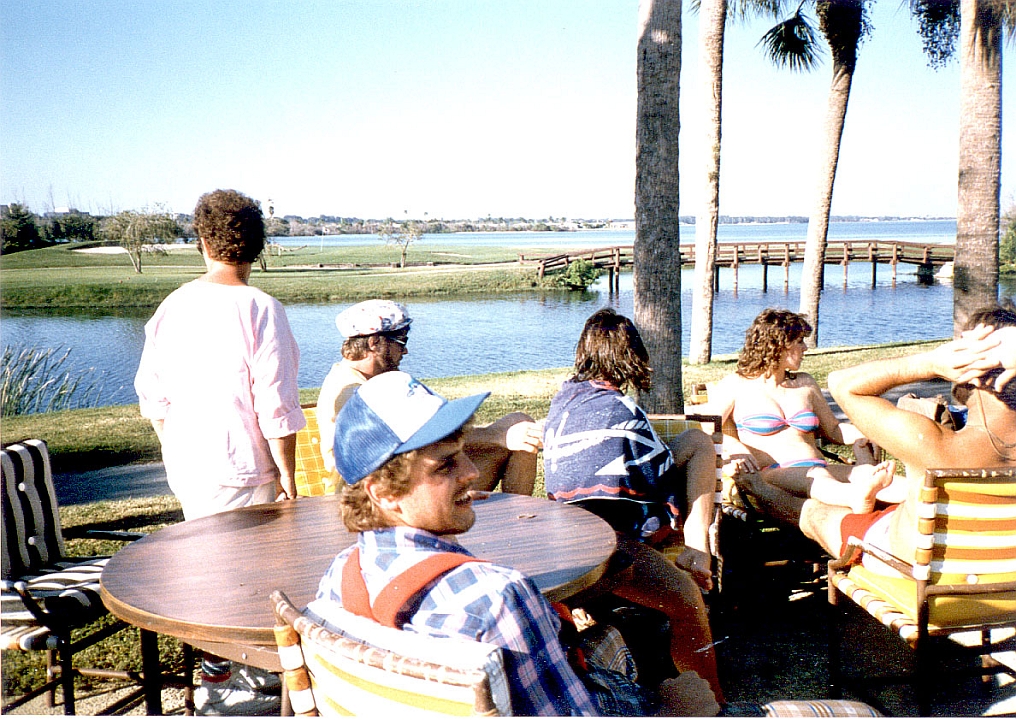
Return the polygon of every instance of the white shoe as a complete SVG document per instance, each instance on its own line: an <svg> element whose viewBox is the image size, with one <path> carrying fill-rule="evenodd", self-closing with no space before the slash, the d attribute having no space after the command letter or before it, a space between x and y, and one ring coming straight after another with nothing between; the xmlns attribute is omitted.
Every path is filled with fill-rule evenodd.
<svg viewBox="0 0 1016 720"><path fill-rule="evenodd" d="M199 687L194 690L195 714L205 716L233 716L278 715L281 709L281 697L258 692L251 688L240 674L234 671L226 681L216 683L202 679Z"/></svg>
<svg viewBox="0 0 1016 720"><path fill-rule="evenodd" d="M256 667L234 663L232 666L232 672L233 676L238 676L252 689L258 692L273 695L280 695L282 690L281 681L279 675Z"/></svg>

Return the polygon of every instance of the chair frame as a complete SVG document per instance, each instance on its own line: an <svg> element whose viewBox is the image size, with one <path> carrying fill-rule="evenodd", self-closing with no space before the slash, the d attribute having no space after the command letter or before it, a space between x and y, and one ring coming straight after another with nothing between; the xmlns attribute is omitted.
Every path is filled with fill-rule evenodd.
<svg viewBox="0 0 1016 720"><path fill-rule="evenodd" d="M73 666L73 655L129 627L125 622L118 620L75 642L71 638L72 630L84 626L78 623L69 622L57 613L46 609L30 592L28 584L22 580L11 578L2 580L3 591L16 593L27 611L31 614L37 627L47 629L48 635L42 639L45 643L47 679L45 683L3 705L0 712L6 713L47 692L47 707L56 705L56 688L62 688L65 714L75 715L74 679L75 675L127 680L141 685L142 674L135 672ZM3 445L4 454L24 448L29 456L37 456L42 460L38 469L44 475L34 483L37 490L47 493L41 502L53 516L40 518L43 523L52 521L56 526L45 530L53 533L55 547L47 548L47 552L56 552L60 557L48 557L43 560L52 566L62 563L84 562L105 556L79 557L65 555L64 541L51 473L48 449L44 440L31 439ZM89 539L105 539L129 542L141 538L144 534L113 531L88 531L85 536ZM141 688L106 708L105 712L114 712L129 705L139 698L145 691ZM5 521L21 522L14 516L13 505L8 518L8 480L4 479ZM22 483L17 492L24 492ZM100 611L95 620L104 616Z"/></svg>
<svg viewBox="0 0 1016 720"><path fill-rule="evenodd" d="M920 715L927 716L931 708L931 676L935 668L928 645L931 638L948 636L963 632L976 631L980 632L980 643L971 647L953 643L948 646L952 655L982 659L982 666L969 669L965 674L985 677L1006 673L1016 679L1016 671L991 659L990 654L1016 650L1016 635L992 642L990 631L1016 627L1016 616L979 622L951 623L939 626L932 623L931 602L947 597L970 598L1007 594L1016 599L1016 580L1002 582L978 583L976 574L971 573L967 584L938 583L935 576L942 568L942 555L949 544L941 539L946 533L939 532L948 515L948 496L941 502L941 488L948 481L1011 479L1016 484L1016 468L986 468L981 469L930 469L926 471L921 495L917 537L918 554L915 564L908 563L855 537L848 538L846 553L828 563L828 599L838 621L830 624L833 635L830 639L830 687L833 697L839 697L846 686L863 688L868 685L909 683L913 685ZM910 647L914 655L914 668L912 673L872 678L847 677L842 673L840 640L846 619L843 601L859 606ZM872 555L913 581L916 613L904 611L878 595L877 591L862 587L848 577L856 550ZM1010 525L1016 522L1016 515L1006 518Z"/></svg>
<svg viewBox="0 0 1016 720"><path fill-rule="evenodd" d="M463 669L444 666L418 658L401 655L393 651L335 633L299 611L282 590L275 590L269 595L276 617L275 635L281 662L285 670L283 688L283 712L290 711L299 716L316 716L318 712L312 679L304 661L302 643L310 643L352 662L381 671L425 681L437 681L442 684L472 689L475 694L474 715L497 715L498 711L488 674L479 669Z"/></svg>

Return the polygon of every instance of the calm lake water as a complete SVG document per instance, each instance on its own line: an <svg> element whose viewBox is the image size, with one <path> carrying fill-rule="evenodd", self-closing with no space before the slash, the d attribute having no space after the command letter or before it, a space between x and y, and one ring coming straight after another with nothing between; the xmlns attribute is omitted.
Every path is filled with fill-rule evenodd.
<svg viewBox="0 0 1016 720"><path fill-rule="evenodd" d="M556 292L477 298L406 301L414 322L404 369L422 378L571 366L576 339L588 315L607 305L630 317L633 312L631 274L623 274L619 293L609 293L604 277L587 292ZM828 266L821 310L819 345L823 347L895 341L945 338L951 334L952 285L947 282L918 285L913 266L900 265L895 289L891 285L890 267L880 265L877 286L871 289L869 264L853 264L846 289L839 268ZM76 370L94 368L102 405L136 403L132 384L144 341L144 324L152 312L116 314L3 312L1 344L72 349L68 361ZM767 307L798 308L801 264L791 267L789 291L783 292L783 268L770 268L768 293L761 292L761 268L742 265L737 294L732 291L732 271L723 268L714 307L714 354L738 352L746 328L757 313ZM287 313L301 349L300 387L319 387L331 364L338 359L341 339L334 327L334 316L349 304L287 305ZM632 241L630 230L574 233L473 233L424 237L423 242L468 245L494 243L515 246L598 247ZM913 222L905 223L833 223L829 237L839 239L887 238L947 242L955 235L954 221ZM803 239L807 225L737 225L720 227L720 240ZM690 266L682 272L684 347L689 347L692 275ZM373 236L290 239L286 242L361 243L378 242ZM1003 286L1004 295L1016 295L1016 282Z"/></svg>

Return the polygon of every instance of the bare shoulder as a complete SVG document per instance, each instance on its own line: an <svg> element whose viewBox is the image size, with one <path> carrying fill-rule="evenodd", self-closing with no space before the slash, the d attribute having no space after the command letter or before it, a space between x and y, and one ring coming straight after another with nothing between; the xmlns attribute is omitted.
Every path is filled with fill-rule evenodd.
<svg viewBox="0 0 1016 720"><path fill-rule="evenodd" d="M789 388L799 388L817 391L821 394L821 388L813 376L805 372L795 372L793 378L788 377L785 384Z"/></svg>

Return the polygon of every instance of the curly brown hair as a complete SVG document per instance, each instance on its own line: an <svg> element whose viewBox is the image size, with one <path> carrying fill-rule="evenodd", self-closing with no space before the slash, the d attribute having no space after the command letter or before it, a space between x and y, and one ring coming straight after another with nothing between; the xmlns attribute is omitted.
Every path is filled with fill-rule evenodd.
<svg viewBox="0 0 1016 720"><path fill-rule="evenodd" d="M574 381L596 380L609 382L621 391L630 388L646 393L651 387L651 371L648 352L635 325L631 320L609 308L605 308L596 312L587 319L576 347Z"/></svg>
<svg viewBox="0 0 1016 720"><path fill-rule="evenodd" d="M752 378L773 374L778 367L783 354L791 345L810 334L813 328L803 315L782 309L768 308L760 313L754 320L746 332L744 346L740 352L736 373L744 378Z"/></svg>
<svg viewBox="0 0 1016 720"><path fill-rule="evenodd" d="M412 488L410 470L419 450L414 450L393 457L380 468L357 483L343 485L340 496L340 505L343 522L349 531L356 532L373 531L391 527L391 523L380 508L372 501L366 490L366 480L371 479L380 485L383 494L395 498L400 498L408 494ZM461 428L438 442L456 442L462 439L470 425L468 423Z"/></svg>
<svg viewBox="0 0 1016 720"><path fill-rule="evenodd" d="M266 236L263 216L259 204L245 195L234 190L218 190L201 195L194 212L194 226L211 259L235 265L255 262L265 246Z"/></svg>
<svg viewBox="0 0 1016 720"><path fill-rule="evenodd" d="M373 336L361 336L349 337L345 339L341 347L341 354L343 358L352 361L357 361L366 358L370 350L370 338Z"/></svg>

